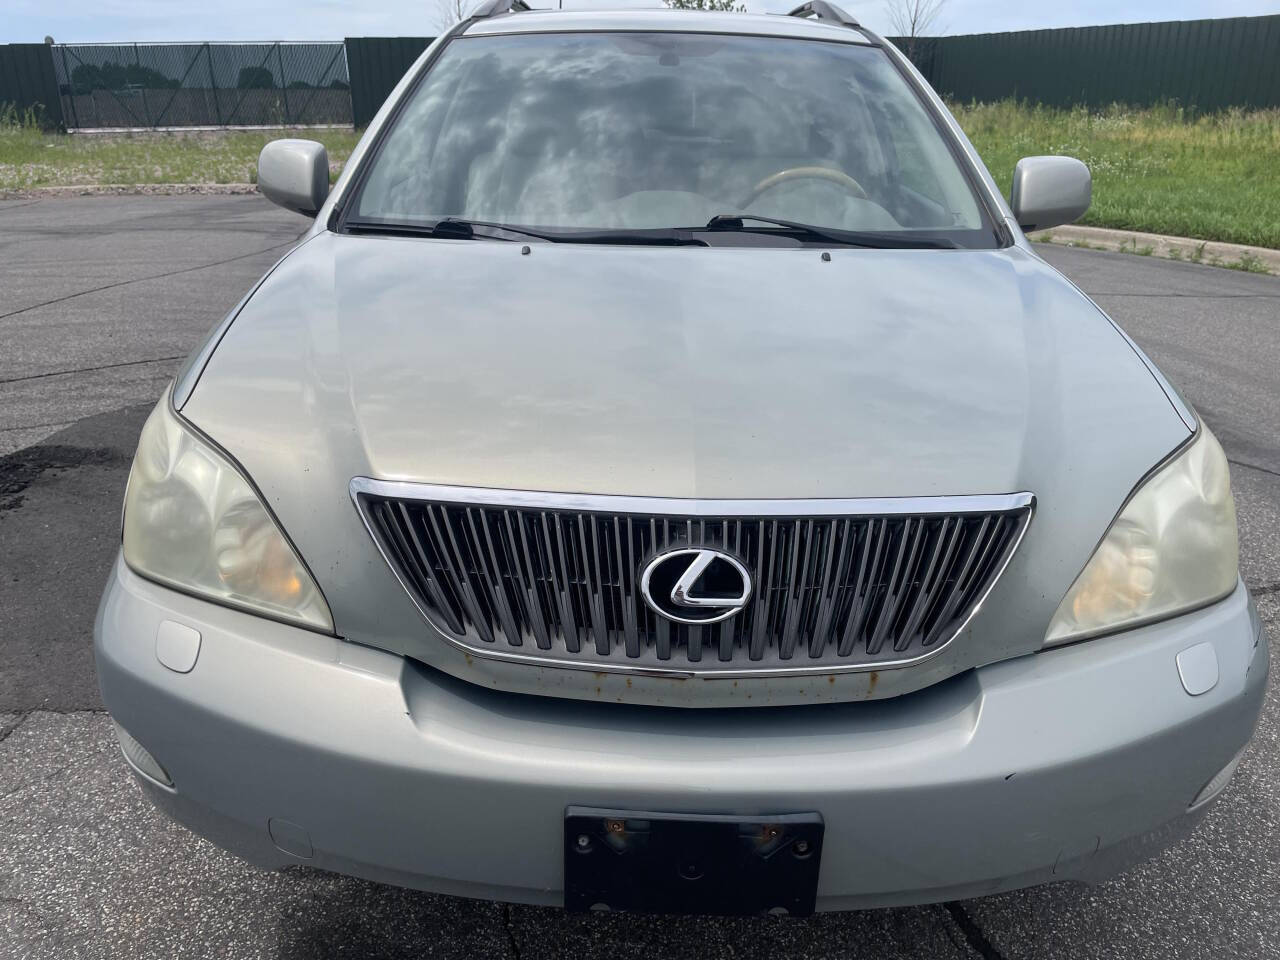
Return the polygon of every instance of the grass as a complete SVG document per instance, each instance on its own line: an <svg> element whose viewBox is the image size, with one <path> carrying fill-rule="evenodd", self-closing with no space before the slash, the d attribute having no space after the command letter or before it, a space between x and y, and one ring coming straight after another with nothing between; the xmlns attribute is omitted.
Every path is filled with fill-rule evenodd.
<svg viewBox="0 0 1280 960"><path fill-rule="evenodd" d="M1010 101L987 104L952 105L957 117L1007 194L1017 159L1033 154L1068 154L1086 161L1094 175L1094 205L1082 222L1092 225L1280 249L1280 110L1195 115L1176 107L1057 110ZM256 156L266 142L285 131L70 136L40 131L36 117L0 108L0 192L62 185L204 183L245 183L254 181ZM293 135L316 138L327 145L335 178L359 137L348 129L293 131ZM1240 262L1237 269L1257 269L1254 261Z"/></svg>
<svg viewBox="0 0 1280 960"><path fill-rule="evenodd" d="M329 150L331 178L335 178L358 139L358 134L348 129L330 129L293 131L277 130L89 135L69 135L44 132L30 115L20 117L12 109L0 110L0 191L18 191L51 186L250 183L256 180L256 161L263 144L282 136L297 136L321 139Z"/></svg>
<svg viewBox="0 0 1280 960"><path fill-rule="evenodd" d="M1173 105L1137 110L1118 106L1101 110L1057 110L1010 101L987 104L953 105L954 112L1007 196L1016 160L1034 154L1064 154L1078 157L1090 167L1094 178L1094 203L1083 224L1280 249L1280 109L1247 112L1235 109L1216 114L1195 116Z"/></svg>

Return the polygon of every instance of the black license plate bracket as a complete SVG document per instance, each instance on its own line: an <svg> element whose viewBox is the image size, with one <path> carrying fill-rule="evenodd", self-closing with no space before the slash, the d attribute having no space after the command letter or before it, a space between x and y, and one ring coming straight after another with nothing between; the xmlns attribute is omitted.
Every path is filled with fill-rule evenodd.
<svg viewBox="0 0 1280 960"><path fill-rule="evenodd" d="M814 912L824 829L822 817L816 813L740 816L638 812L571 806L566 810L564 827L565 907L573 913L604 909L628 912L740 916L773 913L804 917Z"/></svg>

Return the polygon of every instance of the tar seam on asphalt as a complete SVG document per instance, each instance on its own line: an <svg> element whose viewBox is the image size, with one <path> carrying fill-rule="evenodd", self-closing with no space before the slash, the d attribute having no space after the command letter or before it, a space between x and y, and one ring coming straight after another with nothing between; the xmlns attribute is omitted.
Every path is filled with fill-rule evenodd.
<svg viewBox="0 0 1280 960"><path fill-rule="evenodd" d="M0 379L0 384L9 384L45 378L91 372L124 367L179 360L184 359L184 355L173 356L105 364L96 366L56 371L6 379Z"/></svg>
<svg viewBox="0 0 1280 960"><path fill-rule="evenodd" d="M1228 459L1228 462L1233 465L1254 470L1275 476L1280 476L1280 471L1275 470L1270 468L1238 460Z"/></svg>
<svg viewBox="0 0 1280 960"><path fill-rule="evenodd" d="M1094 298L1101 297L1123 298L1136 297L1157 299L1174 298L1199 299L1209 300L1216 299L1273 299L1280 298L1280 294L1263 293L1233 294L1214 293L1208 294L1120 292L1097 292L1089 295Z"/></svg>
<svg viewBox="0 0 1280 960"><path fill-rule="evenodd" d="M9 725L0 729L0 743L4 742L10 735L23 725L30 715L29 711L18 715L16 719Z"/></svg>
<svg viewBox="0 0 1280 960"><path fill-rule="evenodd" d="M223 265L260 255L299 242L306 231L291 240L276 244L259 250L222 260L153 275L121 281L70 294L44 302L23 307L5 314L0 314L0 321L29 311L56 304L87 295L132 284L171 277Z"/></svg>
<svg viewBox="0 0 1280 960"><path fill-rule="evenodd" d="M0 434L49 427L61 427L71 425L78 421L74 420L62 420L50 422L45 422L29 424L22 424L6 427L0 427Z"/></svg>
<svg viewBox="0 0 1280 960"><path fill-rule="evenodd" d="M37 198L21 203L12 203L2 207L0 207L0 212L4 212L29 206L34 205L41 202L43 198Z"/></svg>
<svg viewBox="0 0 1280 960"><path fill-rule="evenodd" d="M504 926L507 934L510 948L514 960L520 960L520 952L512 924L511 908L510 904L502 904L502 914Z"/></svg>
<svg viewBox="0 0 1280 960"><path fill-rule="evenodd" d="M955 902L950 902L945 904L946 909L962 932L968 945L985 960L1004 960L1002 955L986 936L980 928L959 903Z"/></svg>

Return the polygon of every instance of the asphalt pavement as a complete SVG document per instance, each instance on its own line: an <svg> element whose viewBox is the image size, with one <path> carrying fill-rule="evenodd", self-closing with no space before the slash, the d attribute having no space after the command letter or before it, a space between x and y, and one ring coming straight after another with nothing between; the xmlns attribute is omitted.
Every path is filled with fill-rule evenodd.
<svg viewBox="0 0 1280 960"><path fill-rule="evenodd" d="M574 917L557 910L492 904L417 893L300 869L270 874L245 865L155 813L126 772L97 692L91 657L91 620L118 541L119 504L137 433L148 410L183 358L303 230L307 223L254 197L93 197L0 202L0 958L647 957L1177 958L1280 957L1280 707L1273 691L1235 782L1196 835L1148 864L1096 888L1060 885L952 904L824 916L803 921ZM1280 279L1148 258L1045 246L1041 252L1110 311L1204 415L1229 452L1240 523L1242 573L1257 597L1273 643L1280 642Z"/></svg>

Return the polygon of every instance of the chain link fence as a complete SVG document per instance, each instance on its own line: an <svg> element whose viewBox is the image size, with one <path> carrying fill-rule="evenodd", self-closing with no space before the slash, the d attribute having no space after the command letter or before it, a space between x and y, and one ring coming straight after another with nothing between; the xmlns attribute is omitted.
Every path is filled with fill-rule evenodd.
<svg viewBox="0 0 1280 960"><path fill-rule="evenodd" d="M64 122L69 129L143 129L352 125L350 84L344 43L271 43L59 44L51 48Z"/></svg>

